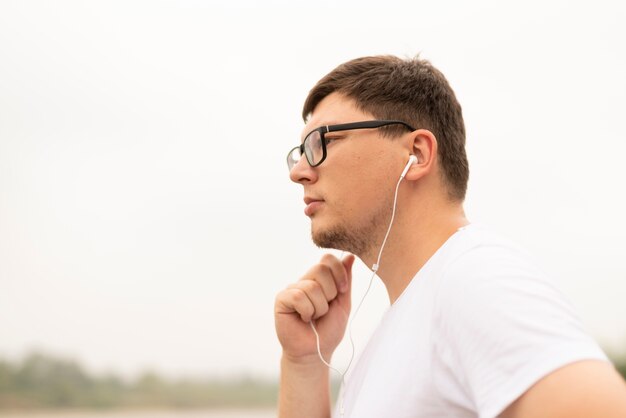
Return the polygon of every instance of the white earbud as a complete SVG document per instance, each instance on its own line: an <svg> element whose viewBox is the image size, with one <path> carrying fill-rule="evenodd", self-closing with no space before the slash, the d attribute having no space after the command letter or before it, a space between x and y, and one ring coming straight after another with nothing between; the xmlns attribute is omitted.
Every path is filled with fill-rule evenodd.
<svg viewBox="0 0 626 418"><path fill-rule="evenodd" d="M402 173L400 177L400 179L403 179L406 174L411 166L412 165L417 163L418 161L416 156L411 154L409 160Z"/></svg>

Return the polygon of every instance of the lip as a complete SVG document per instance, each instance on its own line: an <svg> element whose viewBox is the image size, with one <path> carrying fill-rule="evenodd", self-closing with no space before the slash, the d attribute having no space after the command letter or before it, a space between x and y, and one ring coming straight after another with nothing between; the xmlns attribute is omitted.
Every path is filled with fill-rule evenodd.
<svg viewBox="0 0 626 418"><path fill-rule="evenodd" d="M305 215L310 217L322 206L324 202L323 200L310 197L305 197L303 202L307 205L306 206L304 210Z"/></svg>

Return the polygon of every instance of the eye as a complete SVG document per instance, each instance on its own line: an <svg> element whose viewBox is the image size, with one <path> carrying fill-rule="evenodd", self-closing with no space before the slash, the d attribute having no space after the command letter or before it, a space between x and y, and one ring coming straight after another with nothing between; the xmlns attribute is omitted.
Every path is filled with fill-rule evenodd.
<svg viewBox="0 0 626 418"><path fill-rule="evenodd" d="M326 145L328 145L340 139L343 139L340 137L332 137L326 136L325 139Z"/></svg>

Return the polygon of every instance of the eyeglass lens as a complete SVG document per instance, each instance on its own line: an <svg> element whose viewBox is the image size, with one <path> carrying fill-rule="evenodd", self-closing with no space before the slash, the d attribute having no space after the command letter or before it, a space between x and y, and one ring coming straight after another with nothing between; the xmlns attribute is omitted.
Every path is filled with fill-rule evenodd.
<svg viewBox="0 0 626 418"><path fill-rule="evenodd" d="M304 150L308 161L311 166L314 166L320 162L323 157L323 149L322 144L321 135L319 131L313 131L305 138L304 145Z"/></svg>

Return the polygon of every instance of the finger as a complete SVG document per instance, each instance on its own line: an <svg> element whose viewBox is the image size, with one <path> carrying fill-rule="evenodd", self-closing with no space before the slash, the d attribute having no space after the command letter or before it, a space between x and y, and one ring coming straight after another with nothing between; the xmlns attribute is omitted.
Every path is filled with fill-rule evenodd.
<svg viewBox="0 0 626 418"><path fill-rule="evenodd" d="M347 286L345 291L340 293L337 299L338 302L343 308L346 312L349 312L351 308L351 298L352 276L352 269L355 259L355 255L347 255L342 261L342 267L345 269L347 278Z"/></svg>
<svg viewBox="0 0 626 418"><path fill-rule="evenodd" d="M313 281L318 283L322 290L325 297L326 301L331 301L337 296L338 292L337 286L331 269L328 265L319 263L312 267L303 277L300 281L304 282L307 281Z"/></svg>
<svg viewBox="0 0 626 418"><path fill-rule="evenodd" d="M351 290L352 278L352 268L354 264L355 260L355 255L349 254L341 260L341 264L344 269L346 277L346 285L343 291L349 294L349 290Z"/></svg>
<svg viewBox="0 0 626 418"><path fill-rule="evenodd" d="M342 262L342 261L333 255L327 254L322 257L321 263L328 266L332 272L336 287L340 292L344 292L347 290L348 282L348 272Z"/></svg>
<svg viewBox="0 0 626 418"><path fill-rule="evenodd" d="M327 301L333 300L337 295L341 286L345 287L346 279L346 274L345 269L337 258L330 254L326 254L322 258L319 263L314 266L303 276L303 280L316 280L322 287Z"/></svg>
<svg viewBox="0 0 626 418"><path fill-rule="evenodd" d="M276 314L290 314L295 313L299 314L301 318L304 322L308 322L312 319L315 312L315 308L310 300L302 289L292 288L294 289L287 289L281 292L277 297L275 310Z"/></svg>
<svg viewBox="0 0 626 418"><path fill-rule="evenodd" d="M302 290L307 296L314 308L313 318L317 319L326 314L329 308L328 302L320 284L316 281L312 280L302 280L289 286L289 288Z"/></svg>

